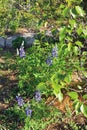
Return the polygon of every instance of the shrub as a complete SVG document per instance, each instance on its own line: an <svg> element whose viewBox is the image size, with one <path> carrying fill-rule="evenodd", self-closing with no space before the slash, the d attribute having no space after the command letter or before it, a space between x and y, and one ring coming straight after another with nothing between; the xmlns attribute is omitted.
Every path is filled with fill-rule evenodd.
<svg viewBox="0 0 87 130"><path fill-rule="evenodd" d="M17 63L19 71L19 84L20 92L23 94L30 96L31 95L32 97L33 92L37 89L38 89L43 93L47 95L48 95L49 92L53 92L49 94L53 94L60 100L64 99L63 98L63 96L61 92L61 89L65 87L65 85L70 83L71 79L72 72L78 69L79 69L79 62L78 58L76 58L77 53L72 51L72 52L68 49L68 45L66 44L57 44L54 46L55 45L49 46L45 46L47 47L42 48L39 46L32 46L32 48L29 48L28 52L26 54L26 58L22 59L18 59ZM72 48L74 48L73 46Z"/></svg>

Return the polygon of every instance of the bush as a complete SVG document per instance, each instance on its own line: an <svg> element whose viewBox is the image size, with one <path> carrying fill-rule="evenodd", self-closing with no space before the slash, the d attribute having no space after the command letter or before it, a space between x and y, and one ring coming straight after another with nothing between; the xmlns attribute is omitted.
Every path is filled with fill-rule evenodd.
<svg viewBox="0 0 87 130"><path fill-rule="evenodd" d="M76 55L72 50L72 52L68 49L67 44L57 44L54 46L55 45L49 46L45 46L47 47L42 48L39 46L32 46L32 48L29 48L28 52L26 54L26 58L22 59L19 59L18 57L17 65L18 63L19 75L19 85L21 94L28 95L28 96L32 95L35 90L38 89L43 93L48 95L49 91L51 92L51 90L53 95L53 92L55 96L59 98L60 99L58 100L62 100L63 96L61 92L61 89L65 87L65 85L70 83L71 79L72 72L78 69L79 67L79 61L77 57L76 59ZM74 48L73 46L72 48ZM61 96L61 99L60 98Z"/></svg>

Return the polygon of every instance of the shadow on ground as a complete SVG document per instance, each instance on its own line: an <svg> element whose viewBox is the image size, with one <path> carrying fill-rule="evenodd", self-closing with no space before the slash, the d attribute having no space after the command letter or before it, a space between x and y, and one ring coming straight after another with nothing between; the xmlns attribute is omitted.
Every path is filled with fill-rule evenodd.
<svg viewBox="0 0 87 130"><path fill-rule="evenodd" d="M14 68L15 66L15 59L14 61L15 57L14 52L13 53L8 51L9 50L2 51L4 50L0 51L0 110L6 109L9 105L10 101L10 99L14 98L12 96L12 95L15 96L15 91L17 91L17 84L16 73L14 69L16 68Z"/></svg>
<svg viewBox="0 0 87 130"><path fill-rule="evenodd" d="M2 126L2 128L8 130L6 129L13 130L17 130L17 128L19 121L17 120L18 118L16 114L14 113L13 108L14 105L16 101L15 99L16 95L18 92L18 87L17 82L18 84L17 77L17 72L15 66L16 68L15 64L16 64L15 60L16 56L15 54L16 54L14 50L0 50L0 130Z"/></svg>

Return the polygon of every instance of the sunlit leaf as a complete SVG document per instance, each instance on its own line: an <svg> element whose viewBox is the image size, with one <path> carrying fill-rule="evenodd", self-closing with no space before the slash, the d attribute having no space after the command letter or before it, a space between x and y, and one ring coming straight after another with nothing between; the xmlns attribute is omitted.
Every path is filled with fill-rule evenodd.
<svg viewBox="0 0 87 130"><path fill-rule="evenodd" d="M77 41L74 43L80 47L84 47L83 46L82 42L78 41Z"/></svg>
<svg viewBox="0 0 87 130"><path fill-rule="evenodd" d="M77 24L75 20L71 19L70 18L69 23L71 26L72 27L76 27Z"/></svg>
<svg viewBox="0 0 87 130"><path fill-rule="evenodd" d="M66 31L66 28L64 27L63 26L60 30L59 35L59 39L60 41L64 40Z"/></svg>
<svg viewBox="0 0 87 130"><path fill-rule="evenodd" d="M84 34L85 35L87 36L87 30L85 29L82 30Z"/></svg>
<svg viewBox="0 0 87 130"><path fill-rule="evenodd" d="M80 16L84 17L85 14L83 10L80 6L75 6L76 11Z"/></svg>
<svg viewBox="0 0 87 130"><path fill-rule="evenodd" d="M73 51L75 55L78 55L79 50L77 46L74 46L73 49Z"/></svg>
<svg viewBox="0 0 87 130"><path fill-rule="evenodd" d="M87 99L87 94L84 94L83 97L83 99Z"/></svg>
<svg viewBox="0 0 87 130"><path fill-rule="evenodd" d="M81 112L83 113L86 118L87 116L87 106L82 104L80 108Z"/></svg>
<svg viewBox="0 0 87 130"><path fill-rule="evenodd" d="M78 35L82 35L81 34L83 30L82 29L82 27L79 28L78 27L76 31Z"/></svg>
<svg viewBox="0 0 87 130"><path fill-rule="evenodd" d="M74 8L70 10L70 13L73 18L76 18L77 14Z"/></svg>
<svg viewBox="0 0 87 130"><path fill-rule="evenodd" d="M75 105L75 109L77 115L78 114L80 113L80 106L81 106L80 102L76 102L78 103Z"/></svg>
<svg viewBox="0 0 87 130"><path fill-rule="evenodd" d="M68 44L68 50L71 51L72 47L72 43L70 41Z"/></svg>
<svg viewBox="0 0 87 130"><path fill-rule="evenodd" d="M44 82L40 82L37 86L37 89L41 91L45 91L46 89L46 84Z"/></svg>
<svg viewBox="0 0 87 130"><path fill-rule="evenodd" d="M69 8L67 6L63 11L63 15L64 17L68 16L69 12Z"/></svg>
<svg viewBox="0 0 87 130"><path fill-rule="evenodd" d="M78 99L78 93L76 92L71 91L73 92L68 92L68 95L72 98L70 99L76 100L74 99Z"/></svg>
<svg viewBox="0 0 87 130"><path fill-rule="evenodd" d="M63 99L63 94L60 92L62 91L60 91L57 96L58 99L61 103Z"/></svg>

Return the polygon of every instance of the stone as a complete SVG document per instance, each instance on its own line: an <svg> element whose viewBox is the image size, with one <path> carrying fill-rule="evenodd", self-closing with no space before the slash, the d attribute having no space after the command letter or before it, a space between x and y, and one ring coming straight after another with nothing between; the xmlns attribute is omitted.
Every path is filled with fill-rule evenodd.
<svg viewBox="0 0 87 130"><path fill-rule="evenodd" d="M6 42L6 48L12 48L12 41L16 39L18 37L16 36L9 36L11 37L7 37Z"/></svg>
<svg viewBox="0 0 87 130"><path fill-rule="evenodd" d="M6 41L5 38L1 37L0 38L0 47L2 48L6 47L7 48L12 48L13 47L12 44L13 39L14 40L19 36L24 37L27 43L28 48L29 47L34 43L35 37L35 33L24 33L22 34L10 36L7 36Z"/></svg>
<svg viewBox="0 0 87 130"><path fill-rule="evenodd" d="M27 46L31 46L34 42L35 38L35 33L25 33L21 36L24 37L27 43Z"/></svg>
<svg viewBox="0 0 87 130"><path fill-rule="evenodd" d="M5 46L5 39L2 37L0 37L0 48L4 48Z"/></svg>
<svg viewBox="0 0 87 130"><path fill-rule="evenodd" d="M51 30L46 30L46 35L52 37L53 37Z"/></svg>

